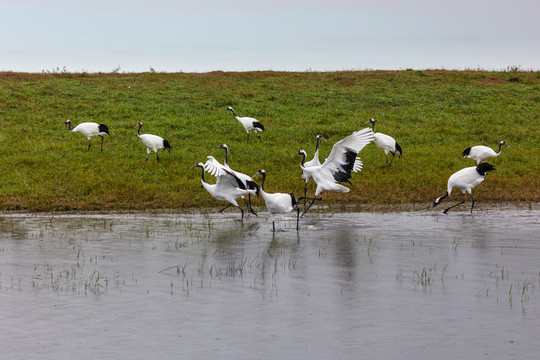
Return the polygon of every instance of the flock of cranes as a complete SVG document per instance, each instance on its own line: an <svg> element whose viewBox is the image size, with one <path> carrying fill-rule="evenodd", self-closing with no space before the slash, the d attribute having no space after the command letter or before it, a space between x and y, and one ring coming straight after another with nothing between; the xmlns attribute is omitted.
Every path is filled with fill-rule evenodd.
<svg viewBox="0 0 540 360"><path fill-rule="evenodd" d="M326 140L321 134L317 135L314 157L306 162L307 154L305 150L300 150L292 156L301 156L300 165L304 182L304 196L296 199L293 193L267 193L264 189L267 173L262 167L252 177L234 170L228 164L229 147L225 144L213 148L225 150L223 165L213 156L209 155L205 163L199 162L193 166L201 168L201 183L208 193L218 200L229 203L219 213L231 206L239 208L243 220L245 210L238 204L237 199L242 198L248 211L253 215L257 215L251 204L251 195L257 196L262 195L268 210L273 215L286 214L296 210L297 216L297 229L299 220L317 200L322 200L321 194L325 191L348 193L350 188L340 183L352 184L350 180L353 172L362 171L363 164L357 154L372 141L386 153L386 166L390 166L396 154L401 157L403 153L400 145L391 136L375 132L375 120L371 119L366 123L372 126L357 131L334 144L330 154L322 164L319 160L319 143ZM463 195L462 201L445 209L444 213L465 202L465 193L469 194L472 201L471 214L475 203L472 193L473 188L484 181L486 173L495 169L493 165L483 162L489 158L500 156L502 145L509 146L505 141L500 141L498 153L486 146L475 146L465 149L462 153L463 158L469 158L478 161L476 166L464 168L451 175L448 180L446 193L435 200L432 206L436 206L449 196L454 188L461 190ZM107 125L90 122L81 123L72 129L71 120L66 120L65 124L71 132L79 132L88 139L88 152L90 148L90 138L97 136L101 137L101 151L103 151L103 140L105 135L110 136ZM137 135L147 149L147 161L151 152L155 153L159 163L158 150L164 149L171 152L170 142L159 136L150 134L139 134L143 122L137 122ZM264 131L264 127L257 119L237 116L233 108L229 106L227 110L231 111L234 116L246 129L248 143L250 132L254 132L261 141L260 132ZM307 197L307 185L311 179L316 183L316 189L313 197ZM215 184L211 184L206 181L205 172L217 178ZM305 209L300 216L299 200L304 200ZM253 180L259 176L263 177L260 186ZM392 155L389 162L388 154Z"/></svg>

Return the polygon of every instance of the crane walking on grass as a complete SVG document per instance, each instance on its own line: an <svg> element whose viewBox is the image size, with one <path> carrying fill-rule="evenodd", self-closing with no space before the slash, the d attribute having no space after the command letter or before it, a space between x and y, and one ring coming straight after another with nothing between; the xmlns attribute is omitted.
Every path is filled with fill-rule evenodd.
<svg viewBox="0 0 540 360"><path fill-rule="evenodd" d="M95 136L100 136L102 141L101 142L101 151L103 151L103 140L105 135L110 136L108 128L106 125L92 122L87 122L81 123L72 129L70 120L65 120L65 126L67 125L69 130L72 132L76 132L80 133L88 139L88 152L90 149L90 139Z"/></svg>
<svg viewBox="0 0 540 360"><path fill-rule="evenodd" d="M374 140L375 145L384 151L386 156L386 166L390 166L396 153L400 158L402 155L402 149L400 145L396 141L393 137L382 133L374 133ZM367 123L372 123L372 131L374 132L375 123L376 121L374 119L370 119ZM388 153L392 153L392 158L388 164Z"/></svg>
<svg viewBox="0 0 540 360"><path fill-rule="evenodd" d="M323 199L316 197L324 191L342 192L345 193L351 190L347 187L336 182L346 182L350 183L351 173L360 171L362 168L362 163L356 156L362 149L374 139L373 131L369 128L365 128L350 135L334 144L331 153L322 165L309 167L305 167L306 152L302 150L293 155L302 155L301 165L301 169L309 174L313 179L317 185L314 197L309 205L304 211L303 216L316 200Z"/></svg>
<svg viewBox="0 0 540 360"><path fill-rule="evenodd" d="M462 153L463 158L468 158L476 160L478 165L479 164L491 157L498 157L501 153L501 149L502 145L510 147L505 141L500 141L498 145L499 147L498 153L489 147L481 145L466 148Z"/></svg>
<svg viewBox="0 0 540 360"><path fill-rule="evenodd" d="M159 149L163 149L171 151L171 147L168 141L158 136L150 134L140 134L140 130L143 125L142 122L139 121L137 125L138 128L137 135L145 146L147 147L147 153L146 162L149 158L149 155L152 151L155 152L158 163L159 161L159 157L157 151Z"/></svg>
<svg viewBox="0 0 540 360"><path fill-rule="evenodd" d="M225 174L217 178L216 184L208 184L205 180L205 165L201 162L199 162L191 168L198 167L202 168L201 182L204 188L217 200L229 202L229 205L217 212L221 213L231 205L236 207L242 212L242 221L244 216L244 211L237 203L236 199L246 194L246 190L242 182L231 172L224 170Z"/></svg>
<svg viewBox="0 0 540 360"><path fill-rule="evenodd" d="M247 133L247 140L249 143L249 139L250 131L254 131L257 136L258 136L259 140L261 140L260 136L258 132L259 131L264 131L265 129L263 125L256 119L249 117L241 117L237 116L234 110L231 106L230 106L226 109L231 111L236 119L243 125Z"/></svg>
<svg viewBox="0 0 540 360"><path fill-rule="evenodd" d="M472 213L474 207L475 201L472 195L472 188L483 182L487 172L495 170L494 166L487 163L481 163L476 166L464 168L451 175L448 180L447 191L443 196L441 196L434 201L433 206L435 207L451 194L453 187L462 190L463 198L461 202L449 207L443 211L446 214L451 208L465 203L465 193L468 192L472 200L472 204L470 212Z"/></svg>
<svg viewBox="0 0 540 360"><path fill-rule="evenodd" d="M292 193L267 193L264 189L264 185L266 178L266 174L265 170L261 168L253 175L253 179L262 174L262 179L260 187L260 192L262 196L265 201L266 206L268 210L271 214L287 214L294 210L297 212L297 231L298 229L300 208L298 207L296 199Z"/></svg>

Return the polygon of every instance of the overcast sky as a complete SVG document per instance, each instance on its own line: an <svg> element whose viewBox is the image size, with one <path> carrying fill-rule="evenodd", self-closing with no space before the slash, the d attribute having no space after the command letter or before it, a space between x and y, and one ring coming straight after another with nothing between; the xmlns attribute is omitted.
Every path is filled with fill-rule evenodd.
<svg viewBox="0 0 540 360"><path fill-rule="evenodd" d="M0 0L0 71L17 71L38 72L64 68L68 71L109 72L119 68L121 72L163 71L170 72L244 71L255 70L316 71L382 69L455 69L476 68L502 70L510 66L520 66L523 70L540 69L540 0L406 0L270 0L85 0Z"/></svg>

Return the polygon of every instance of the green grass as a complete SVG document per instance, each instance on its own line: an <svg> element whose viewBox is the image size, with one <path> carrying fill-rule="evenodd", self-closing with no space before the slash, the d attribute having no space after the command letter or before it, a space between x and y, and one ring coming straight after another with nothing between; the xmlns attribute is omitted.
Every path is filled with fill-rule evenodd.
<svg viewBox="0 0 540 360"><path fill-rule="evenodd" d="M323 194L325 202L345 204L428 204L445 192L447 179L453 172L476 163L460 157L463 149L472 145L483 144L494 148L501 139L512 145L490 162L497 167L475 191L476 199L485 202L540 202L540 72L520 71L493 72L469 71L406 70L402 71L368 71L318 72L175 73L105 74L68 73L50 74L0 73L0 209L37 211L82 210L177 209L199 206L222 206L200 186L200 169L189 168L211 154L222 162L223 150L209 150L224 142L230 147L230 167L252 176L261 166L268 172L266 191L304 193L298 157L290 157L303 147L312 157L317 133L321 133L329 142L322 142L321 159L327 157L334 142L363 127L370 118L377 119L376 131L392 135L403 148L404 156L386 169L384 153L372 143L360 153L365 170L352 176L353 190L347 194ZM105 139L103 152L99 151L100 138L93 138L91 150L87 152L87 140L81 134L71 133L64 128L64 119L70 119L74 126L87 120L107 124L112 136ZM138 120L144 123L141 133L152 133L166 138L172 146L171 154L161 152L158 164L153 153L145 163L146 150L136 135ZM254 135L248 144L243 126L225 108L230 105L240 115L258 118L267 129L260 143ZM460 197L453 193L450 202Z"/></svg>

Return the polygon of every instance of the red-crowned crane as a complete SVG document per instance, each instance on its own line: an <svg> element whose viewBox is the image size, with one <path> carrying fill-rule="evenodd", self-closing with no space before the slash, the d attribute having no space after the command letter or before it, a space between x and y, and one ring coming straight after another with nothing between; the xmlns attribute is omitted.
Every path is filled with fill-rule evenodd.
<svg viewBox="0 0 540 360"><path fill-rule="evenodd" d="M201 182L204 188L217 200L229 202L229 205L217 212L221 213L227 208L232 205L241 210L243 220L244 214L244 210L240 207L236 201L236 199L246 194L246 189L240 180L231 172L225 171L224 175L217 177L216 184L208 184L205 180L205 166L202 162L198 162L194 167L199 167L202 169Z"/></svg>
<svg viewBox="0 0 540 360"><path fill-rule="evenodd" d="M271 214L287 214L294 210L297 212L297 229L298 231L299 215L300 210L296 200L292 193L267 193L264 189L264 185L266 178L266 174L265 170L261 168L253 175L253 179L262 174L262 179L260 187L260 192L262 196L265 201L266 206L268 210Z"/></svg>
<svg viewBox="0 0 540 360"><path fill-rule="evenodd" d="M396 142L394 138L388 135L381 133L374 133L374 140L375 145L384 151L386 156L386 166L390 166L396 153L400 158L402 155L402 149L400 145ZM373 119L370 119L367 123L372 123L372 131L374 132L375 122L377 122ZM392 153L392 158L388 164L388 153Z"/></svg>
<svg viewBox="0 0 540 360"><path fill-rule="evenodd" d="M318 166L322 165L321 164L319 160L319 144L320 140L322 140L326 141L326 139L320 134L318 134L316 138L316 148L313 159L304 163L304 167ZM302 173L302 177L305 181L304 190L304 198L308 197L307 196L307 188L308 182L312 179L311 175L307 172L303 171Z"/></svg>
<svg viewBox="0 0 540 360"><path fill-rule="evenodd" d="M238 192L238 196L235 198L242 197L246 203L249 211L253 214L257 216L257 213L251 208L251 204L246 201L244 197L246 194L250 198L251 194L259 195L259 190L258 185L248 176L244 174L238 175L238 173L223 165L212 156L207 156L208 159L204 165L206 171L212 175L216 177L216 183L220 183L223 176L227 177L232 175L236 181L240 182L242 186L241 185L242 192ZM230 182L226 182L224 186L231 186L237 187L234 182L228 181ZM221 210L221 211L225 210L230 205ZM246 181L246 177L250 179Z"/></svg>
<svg viewBox="0 0 540 360"><path fill-rule="evenodd" d="M294 155L302 155L301 165L301 169L311 175L317 186L313 199L302 215L303 216L316 200L322 200L316 197L324 191L342 192L345 193L350 191L349 188L336 182L346 182L350 183L351 172L356 172L361 170L362 164L356 156L366 145L373 141L374 135L371 129L365 128L350 135L334 144L331 153L321 166L305 167L306 152L303 149Z"/></svg>
<svg viewBox="0 0 540 360"><path fill-rule="evenodd" d="M435 200L433 204L434 207L451 194L453 187L462 190L463 197L462 201L444 210L445 215L451 208L465 203L465 193L468 192L472 200L472 204L470 212L472 213L474 207L475 201L472 195L472 188L483 182L487 172L495 170L494 166L493 166L488 163L481 163L476 166L464 168L451 175L448 180L447 189L446 193Z"/></svg>
<svg viewBox="0 0 540 360"><path fill-rule="evenodd" d="M212 157L205 165L206 170L213 175L217 175L222 174L219 167L223 167L233 172L243 183L246 189L254 191L254 194L258 196L259 194L259 187L253 180L250 176L231 169L228 163L228 156L229 150L227 144L221 144L221 145L212 149L212 150L219 149L225 149L225 154L224 161L223 165L216 160ZM251 192L248 195L248 204L247 202L248 209L251 213L257 216L257 213L253 209L251 205Z"/></svg>
<svg viewBox="0 0 540 360"><path fill-rule="evenodd" d="M479 164L491 157L498 157L501 153L501 149L502 145L510 147L505 141L500 141L498 145L499 147L498 153L489 147L481 145L470 147L464 150L462 153L463 158L468 158L476 160L478 165Z"/></svg>
<svg viewBox="0 0 540 360"><path fill-rule="evenodd" d="M101 151L103 151L103 140L105 135L110 136L108 128L106 125L92 122L87 122L81 123L72 129L70 120L65 120L65 126L67 125L69 130L72 132L76 132L80 133L88 139L88 152L90 149L90 139L95 136L100 136L102 140L101 143Z"/></svg>
<svg viewBox="0 0 540 360"><path fill-rule="evenodd" d="M231 106L230 106L226 109L231 111L236 119L243 125L247 133L247 140L249 143L249 139L250 131L254 131L257 136L258 136L259 140L261 140L260 136L258 132L259 131L264 131L265 129L263 125L256 119L249 117L241 117L237 116L234 110Z"/></svg>
<svg viewBox="0 0 540 360"><path fill-rule="evenodd" d="M147 147L147 153L146 162L149 158L149 155L152 151L155 152L158 163L159 162L159 158L157 150L162 149L168 150L170 154L171 147L168 141L156 135L148 134L140 134L140 130L143 125L142 122L139 121L137 125L138 128L137 135L145 146Z"/></svg>

